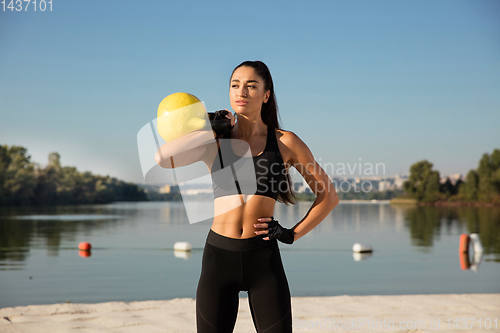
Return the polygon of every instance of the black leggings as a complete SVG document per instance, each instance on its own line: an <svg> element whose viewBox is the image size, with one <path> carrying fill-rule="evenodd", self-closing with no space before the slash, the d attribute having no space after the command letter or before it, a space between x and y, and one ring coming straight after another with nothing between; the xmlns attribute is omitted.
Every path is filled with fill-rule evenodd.
<svg viewBox="0 0 500 333"><path fill-rule="evenodd" d="M221 332L233 332L238 310L240 291L247 291L251 314L257 333L292 332L292 318L290 293L279 250L277 240L266 241L262 239L268 235L261 235L246 239L236 239L223 236L210 230L205 245L202 262L202 269L196 296L196 320L198 333Z"/></svg>

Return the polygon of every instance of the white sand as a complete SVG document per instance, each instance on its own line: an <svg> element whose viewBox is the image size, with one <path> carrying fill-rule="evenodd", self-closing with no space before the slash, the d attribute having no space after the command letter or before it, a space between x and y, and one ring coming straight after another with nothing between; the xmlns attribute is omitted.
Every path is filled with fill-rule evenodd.
<svg viewBox="0 0 500 333"><path fill-rule="evenodd" d="M374 332L500 332L500 294L452 294L448 295L359 296L311 297L292 297L292 304L294 332L351 332L355 331ZM0 309L0 332L34 332L38 333L75 332L83 333L92 332L129 332L140 333L169 332L196 332L195 317L195 300L186 298L165 301L119 302L111 302L95 304L74 304L68 303L48 305L37 305L13 307ZM246 298L241 298L235 332L255 332ZM458 326L452 326L456 318ZM340 324L345 325L342 330ZM460 328L466 324L467 328ZM481 317L481 330L479 327ZM476 318L474 323L471 318Z"/></svg>

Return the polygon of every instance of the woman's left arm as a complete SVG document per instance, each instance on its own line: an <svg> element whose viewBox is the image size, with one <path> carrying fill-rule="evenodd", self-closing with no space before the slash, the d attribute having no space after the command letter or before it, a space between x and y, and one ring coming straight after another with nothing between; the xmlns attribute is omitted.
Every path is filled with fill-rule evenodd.
<svg viewBox="0 0 500 333"><path fill-rule="evenodd" d="M334 186L331 180L323 169L316 161L307 145L296 135L292 132L286 131L281 140L288 148L287 153L289 157L286 163L294 167L300 173L316 196L316 199L307 213L302 220L297 223L292 229L295 231L294 240L295 241L302 237L318 225L334 208L340 202Z"/></svg>

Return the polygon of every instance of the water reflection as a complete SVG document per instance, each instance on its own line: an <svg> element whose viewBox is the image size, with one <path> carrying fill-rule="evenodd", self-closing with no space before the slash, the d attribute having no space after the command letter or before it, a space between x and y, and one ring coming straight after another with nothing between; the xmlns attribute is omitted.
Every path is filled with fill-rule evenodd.
<svg viewBox="0 0 500 333"><path fill-rule="evenodd" d="M12 270L23 269L23 263L27 260L31 249L46 249L48 258L58 256L65 243L67 247L79 237L97 234L107 241L109 237L103 231L122 230L124 225L139 226L133 231L141 234L127 236L125 247L131 243L139 247L138 239L143 236L145 246L156 246L155 243L147 243L147 239L154 231L157 235L178 233L188 235L194 230L201 230L202 224L189 225L182 203L160 203L147 202L138 204L130 204L120 203L108 205L33 207L0 207L0 270ZM412 245L424 252L429 251L443 234L478 233L484 248L484 255L491 255L484 260L500 262L500 207L402 207L385 204L349 204L345 203L340 205L316 228L311 231L312 235L332 235L351 230L364 232L368 230L382 232L386 230L397 231L404 235L408 233ZM275 217L288 227L307 214L310 204L304 203L292 206L276 205ZM471 267L477 267L480 261L474 260ZM152 229L151 221L161 225ZM185 253L181 256L175 253L176 257L187 259ZM368 256L362 256L353 260L363 260ZM303 241L296 248L308 243Z"/></svg>
<svg viewBox="0 0 500 333"><path fill-rule="evenodd" d="M79 256L85 258L90 257L91 255L91 251L89 250L80 250L79 252Z"/></svg>
<svg viewBox="0 0 500 333"><path fill-rule="evenodd" d="M47 257L57 257L63 241L74 241L78 234L87 234L112 227L119 227L123 216L135 215L133 211L121 211L115 208L110 209L108 205L99 206L91 205L87 206L56 206L34 207L1 207L0 212L0 270L15 270L23 268L22 262L26 260L32 247L41 247L47 248Z"/></svg>
<svg viewBox="0 0 500 333"><path fill-rule="evenodd" d="M372 255L372 253L370 252L368 253L353 253L353 257L354 261L360 261L365 260L371 257Z"/></svg>
<svg viewBox="0 0 500 333"><path fill-rule="evenodd" d="M79 214L72 215L28 215L14 216L10 217L11 219L24 220L44 220L53 221L57 220L66 221L75 221L94 220L113 219L122 218L122 216L116 215L101 215Z"/></svg>
<svg viewBox="0 0 500 333"><path fill-rule="evenodd" d="M481 252L474 252L472 256L472 260L470 260L471 255L468 253L459 253L461 269L464 270L471 270L477 272L482 261L483 253Z"/></svg>
<svg viewBox="0 0 500 333"><path fill-rule="evenodd" d="M181 259L188 260L191 256L192 255L191 251L184 251L174 250L174 256Z"/></svg>
<svg viewBox="0 0 500 333"><path fill-rule="evenodd" d="M433 246L434 238L439 235L441 228L441 220L443 216L439 210L432 207L416 207L407 210L405 219L407 222L407 227L409 230L412 244L418 246L428 247Z"/></svg>
<svg viewBox="0 0 500 333"><path fill-rule="evenodd" d="M442 230L449 230L456 228L462 232L467 234L478 233L482 244L484 248L484 254L496 254L495 260L500 260L500 207L427 207L415 206L417 207L406 208L405 217L407 227L409 230L413 246L414 245L426 248L432 247L435 239L439 237Z"/></svg>

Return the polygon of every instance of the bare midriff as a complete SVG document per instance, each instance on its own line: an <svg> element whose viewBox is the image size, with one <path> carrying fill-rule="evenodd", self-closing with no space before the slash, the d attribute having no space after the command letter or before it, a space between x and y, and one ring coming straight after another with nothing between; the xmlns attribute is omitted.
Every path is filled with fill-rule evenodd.
<svg viewBox="0 0 500 333"><path fill-rule="evenodd" d="M259 218L269 217L273 216L276 200L269 197L258 195L253 195L237 194L216 198L214 201L214 219L211 228L214 232L227 237L240 239L249 238L257 236L255 231L264 229L254 227L254 224L261 223L266 223L258 221Z"/></svg>

